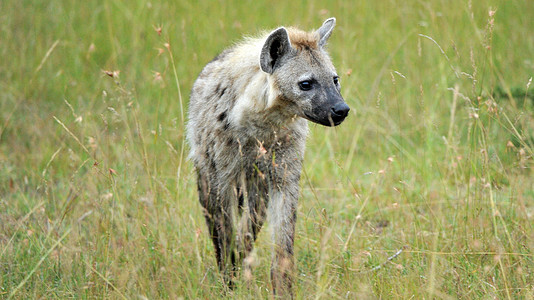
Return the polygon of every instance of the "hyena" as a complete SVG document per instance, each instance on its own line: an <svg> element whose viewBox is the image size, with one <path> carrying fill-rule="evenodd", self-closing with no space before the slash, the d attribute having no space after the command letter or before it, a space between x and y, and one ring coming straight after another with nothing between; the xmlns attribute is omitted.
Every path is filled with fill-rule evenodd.
<svg viewBox="0 0 534 300"><path fill-rule="evenodd" d="M350 110L341 95L339 78L325 47L335 25L335 18L330 18L316 31L306 32L293 28L281 27L259 38L250 38L223 52L204 67L193 86L190 97L187 139L191 148L190 157L197 171L199 197L215 249L217 262L227 284L231 287L237 270L250 252L264 222L267 218L272 229L273 253L271 271L272 288L276 295L292 295L293 270L294 266L293 255L297 203L299 194L299 181L308 130L307 120L326 126L335 126L341 124Z"/></svg>

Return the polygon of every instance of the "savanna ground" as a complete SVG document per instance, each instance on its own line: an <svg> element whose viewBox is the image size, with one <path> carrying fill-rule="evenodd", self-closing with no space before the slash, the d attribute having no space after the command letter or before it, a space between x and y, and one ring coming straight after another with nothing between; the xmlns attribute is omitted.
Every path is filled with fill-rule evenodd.
<svg viewBox="0 0 534 300"><path fill-rule="evenodd" d="M0 298L167 298L204 299L225 297L243 299L269 297L270 242L267 225L258 239L250 285L242 277L235 291L225 294L197 198L195 176L183 140L189 89L203 66L216 54L245 35L282 25L295 25L307 29L319 27L326 17L337 16L337 27L328 45L341 78L342 93L353 111L343 125L332 129L312 124L302 178L295 247L297 267L296 297L321 299L402 298L486 298L534 298L534 152L534 90L530 83L534 72L534 1L467 1L245 1L233 5L220 1L171 1L164 3L141 1L6 1L0 1Z"/></svg>

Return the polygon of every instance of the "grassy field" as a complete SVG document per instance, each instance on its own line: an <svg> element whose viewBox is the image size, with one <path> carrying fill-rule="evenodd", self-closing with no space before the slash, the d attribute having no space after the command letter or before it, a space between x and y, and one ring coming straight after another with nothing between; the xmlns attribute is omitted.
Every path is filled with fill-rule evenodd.
<svg viewBox="0 0 534 300"><path fill-rule="evenodd" d="M142 0L78 1L5 1L0 3L0 298L97 298L168 299L269 298L270 242L267 225L257 241L252 283L238 282L236 290L225 295L197 197L195 177L183 138L189 90L202 67L221 50L249 34L283 25L294 25L307 29L318 28L327 17L336 16L337 26L328 46L341 78L342 93L353 110L343 125L332 129L312 124L302 176L295 251L298 273L296 292L298 298L333 299L494 299L534 299L534 85L534 2L528 0L432 1L244 1L233 6L223 1L169 1L164 4Z"/></svg>

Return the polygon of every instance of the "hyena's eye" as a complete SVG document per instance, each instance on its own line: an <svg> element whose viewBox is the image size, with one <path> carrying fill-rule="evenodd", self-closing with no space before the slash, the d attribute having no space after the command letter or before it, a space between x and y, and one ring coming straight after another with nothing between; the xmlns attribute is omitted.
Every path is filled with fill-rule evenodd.
<svg viewBox="0 0 534 300"><path fill-rule="evenodd" d="M308 91L312 89L312 82L310 81L302 81L298 83L299 86L301 90L306 91Z"/></svg>
<svg viewBox="0 0 534 300"><path fill-rule="evenodd" d="M339 77L338 76L334 76L333 79L334 84L337 85L339 84Z"/></svg>

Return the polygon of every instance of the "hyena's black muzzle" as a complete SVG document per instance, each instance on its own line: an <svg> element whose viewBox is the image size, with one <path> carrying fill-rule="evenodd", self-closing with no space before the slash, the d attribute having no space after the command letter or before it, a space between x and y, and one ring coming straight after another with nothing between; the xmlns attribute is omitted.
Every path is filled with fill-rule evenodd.
<svg viewBox="0 0 534 300"><path fill-rule="evenodd" d="M311 114L306 114L306 116L310 121L326 126L336 126L342 123L347 116L350 110L349 106L345 102L340 93L336 90L331 90L324 94L316 98L313 102L315 104L312 110ZM324 98L322 99L316 99L318 98Z"/></svg>
<svg viewBox="0 0 534 300"><path fill-rule="evenodd" d="M342 101L338 102L331 107L331 110L330 115L331 119L330 126L332 125L336 126L342 123L348 114L350 110L349 106L346 103Z"/></svg>

